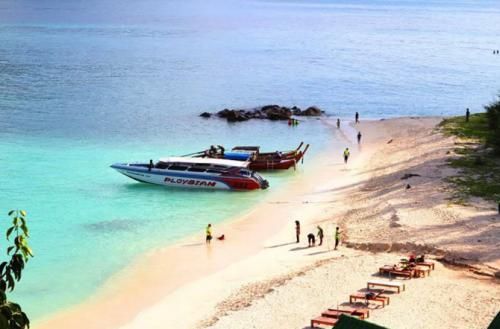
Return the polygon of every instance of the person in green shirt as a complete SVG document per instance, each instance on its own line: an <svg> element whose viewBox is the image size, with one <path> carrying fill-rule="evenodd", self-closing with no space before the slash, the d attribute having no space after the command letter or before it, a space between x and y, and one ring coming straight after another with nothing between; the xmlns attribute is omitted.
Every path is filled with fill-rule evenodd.
<svg viewBox="0 0 500 329"><path fill-rule="evenodd" d="M349 147L348 149L347 147L344 151L343 155L344 157L344 163L347 164L348 159L350 155Z"/></svg>
<svg viewBox="0 0 500 329"><path fill-rule="evenodd" d="M340 232L339 227L336 227L335 236L335 245L334 250L337 250L337 248L340 242L340 238L341 230Z"/></svg>

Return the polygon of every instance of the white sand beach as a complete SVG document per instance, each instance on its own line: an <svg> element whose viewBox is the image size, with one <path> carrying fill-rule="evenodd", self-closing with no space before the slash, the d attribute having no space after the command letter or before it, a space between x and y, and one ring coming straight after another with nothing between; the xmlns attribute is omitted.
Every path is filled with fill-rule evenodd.
<svg viewBox="0 0 500 329"><path fill-rule="evenodd" d="M408 280L406 292L391 296L391 304L385 308L372 311L369 321L392 328L484 328L500 309L500 284L493 276L500 271L500 218L493 203L473 199L469 205L457 205L449 201L450 191L443 178L454 172L445 165L447 158L453 156L454 138L443 136L435 129L441 118L403 118L364 122L354 127L364 132L361 146L345 141L352 150L352 159L344 166L341 156L343 150L329 149L317 158L311 171L293 180L284 191L275 194L243 216L216 228L215 232L224 232L227 238L224 242L215 241L209 248L203 242L203 235L188 238L180 244L151 252L111 279L100 292L82 304L55 315L38 324L35 328L123 328L308 328L310 320L329 307L347 302L349 294L363 288L382 265L395 263L412 251L429 253L431 258L444 258L449 262L463 265L444 265L436 260L436 268L429 277ZM325 229L326 240L323 246L307 247L307 233L315 233L318 223ZM343 242L338 251L333 250L333 233L336 226L341 226ZM294 220L301 220L301 243L294 243ZM351 139L354 132L350 128L344 137ZM405 174L419 175L402 180ZM333 134L343 133L332 127Z"/></svg>

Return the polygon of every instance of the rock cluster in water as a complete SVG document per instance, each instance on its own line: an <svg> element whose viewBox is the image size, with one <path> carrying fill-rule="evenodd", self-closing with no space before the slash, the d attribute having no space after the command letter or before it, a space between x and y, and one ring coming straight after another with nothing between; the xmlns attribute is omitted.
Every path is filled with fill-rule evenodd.
<svg viewBox="0 0 500 329"><path fill-rule="evenodd" d="M246 121L252 119L284 120L289 120L292 116L320 116L325 112L315 106L311 106L304 110L301 110L298 106L288 107L276 105L265 105L265 106L249 109L225 109L215 113L204 112L200 114L201 117L208 118L212 117L214 115L220 118L226 119L229 122L233 122Z"/></svg>

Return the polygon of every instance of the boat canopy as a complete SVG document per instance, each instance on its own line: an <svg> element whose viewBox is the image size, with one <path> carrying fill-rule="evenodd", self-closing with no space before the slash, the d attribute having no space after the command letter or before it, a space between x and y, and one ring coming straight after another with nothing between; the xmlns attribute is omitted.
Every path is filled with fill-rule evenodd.
<svg viewBox="0 0 500 329"><path fill-rule="evenodd" d="M237 146L232 148L233 151L250 151L257 152L261 149L260 148L259 146Z"/></svg>
<svg viewBox="0 0 500 329"><path fill-rule="evenodd" d="M197 164L208 165L217 165L221 166L234 167L247 168L250 162L246 161L239 161L222 159L204 158L177 157L167 157L163 158L160 158L159 162L169 163L188 164L193 165Z"/></svg>
<svg viewBox="0 0 500 329"><path fill-rule="evenodd" d="M225 154L224 152L223 158L229 160L243 161L247 161L252 157L252 153L244 152L226 152Z"/></svg>

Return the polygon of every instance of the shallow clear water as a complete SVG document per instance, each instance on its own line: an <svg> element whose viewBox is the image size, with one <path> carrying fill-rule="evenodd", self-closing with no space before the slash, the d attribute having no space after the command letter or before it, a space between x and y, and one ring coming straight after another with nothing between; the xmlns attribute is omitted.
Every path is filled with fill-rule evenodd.
<svg viewBox="0 0 500 329"><path fill-rule="evenodd" d="M326 110L329 115L351 118L355 110L364 118L416 115L441 115L462 114L466 106L475 112L492 99L500 87L500 55L492 55L492 49L500 49L500 4L496 1L207 1L75 1L0 1L0 213L17 207L29 210L33 246L36 254L14 296L34 319L76 303L91 294L108 277L146 249L166 244L194 232L202 232L207 222L215 223L245 211L272 191L241 193L172 190L135 183L107 168L112 162L142 160L197 151L211 144L259 144L270 150L293 148L302 140L312 144L311 154L317 153L332 135L327 126L316 120L307 120L294 129L282 123L253 121L234 125L214 119L206 120L196 116L203 111L214 111L227 107L248 107L270 103L304 106L315 104ZM265 174L275 189L299 173Z"/></svg>

